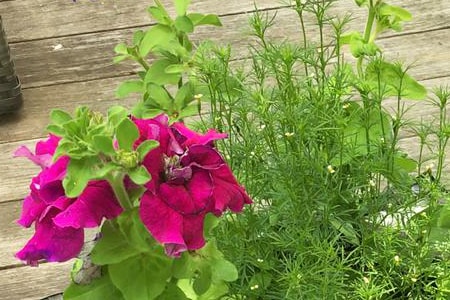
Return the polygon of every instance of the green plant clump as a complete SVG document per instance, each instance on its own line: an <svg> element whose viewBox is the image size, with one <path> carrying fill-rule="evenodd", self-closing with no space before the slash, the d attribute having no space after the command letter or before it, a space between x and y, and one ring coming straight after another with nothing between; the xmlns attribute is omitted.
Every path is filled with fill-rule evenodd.
<svg viewBox="0 0 450 300"><path fill-rule="evenodd" d="M188 1L175 1L178 16L173 20L158 0L148 11L158 23L147 31L136 31L131 45L120 44L116 48L116 62L130 57L143 67L138 79L123 83L118 90L119 97L136 91L143 96L132 113L138 117L150 117L165 111L174 121L198 114L204 100L209 111L200 115L199 127L212 127L229 134L229 139L216 143L255 202L240 215L228 215L214 230L219 250L238 267L239 279L231 283L225 299L450 299L450 207L448 194L442 182L446 147L450 134L447 113L450 91L442 86L431 93L408 73L408 67L386 59L377 40L382 33L392 30L400 31L404 22L412 18L407 10L380 0L355 0L356 5L368 13L364 31L347 31L348 25L357 22L350 16L330 16L330 7L339 5L338 1L291 0L286 6L297 15L298 31L287 41L273 41L268 36L271 30L279 30L276 16L256 9L250 20L252 35L256 42L249 46L247 59L232 57L232 48L207 42L196 45L187 36L199 25L222 25L215 15L187 14ZM406 117L406 101L427 101L439 109L436 126L411 122ZM419 139L419 157L411 157L400 149L399 142L403 130L413 130ZM386 99L396 99L395 105L388 110L384 104ZM315 24L314 28L307 29L306 22ZM149 54L155 59L151 64L147 58ZM433 155L425 155L430 148Z"/></svg>

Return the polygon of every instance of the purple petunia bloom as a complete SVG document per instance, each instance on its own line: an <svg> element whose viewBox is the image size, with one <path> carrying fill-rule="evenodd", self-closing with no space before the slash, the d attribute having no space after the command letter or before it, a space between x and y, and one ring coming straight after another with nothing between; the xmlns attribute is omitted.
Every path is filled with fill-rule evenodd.
<svg viewBox="0 0 450 300"><path fill-rule="evenodd" d="M140 207L140 215L143 222L154 238L165 246L167 254L171 256L179 256L183 251L201 249L205 244L203 233L203 225L206 214L212 213L219 217L227 208L237 213L242 210L244 204L251 204L251 200L244 190L237 182L226 163L214 147L214 141L226 137L226 135L210 130L203 135L190 130L181 123L176 123L169 127L166 119L158 118L157 125L158 131L148 129L155 126L155 119L147 120L134 120L140 131L142 139L150 138L160 141L160 147L151 151L145 159L144 164L152 175L152 181L147 185L147 189L142 197Z"/></svg>
<svg viewBox="0 0 450 300"><path fill-rule="evenodd" d="M30 187L31 192L24 200L22 213L18 223L25 227L30 227L34 222L35 226L35 234L22 249L15 256L31 265L37 265L39 260L55 261L62 262L78 256L84 242L84 228L98 227L103 218L114 218L121 213L122 209L115 197L111 188L106 181L91 181L77 198L66 198L62 182L66 173L69 157L63 156L52 162L52 158L59 141L58 137L51 135L48 139L37 143L34 154L28 149L22 146L15 152L15 156L25 156L42 168L41 172L33 178Z"/></svg>

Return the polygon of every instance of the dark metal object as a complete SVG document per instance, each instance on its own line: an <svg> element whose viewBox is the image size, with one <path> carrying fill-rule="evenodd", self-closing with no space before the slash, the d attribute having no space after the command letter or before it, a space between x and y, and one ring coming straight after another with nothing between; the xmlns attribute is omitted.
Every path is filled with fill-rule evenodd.
<svg viewBox="0 0 450 300"><path fill-rule="evenodd" d="M23 101L21 90L21 84L19 79L16 74L14 62L12 61L10 53L10 49L7 40L5 31L3 27L1 16L0 17L0 115L14 112L20 109L22 105Z"/></svg>

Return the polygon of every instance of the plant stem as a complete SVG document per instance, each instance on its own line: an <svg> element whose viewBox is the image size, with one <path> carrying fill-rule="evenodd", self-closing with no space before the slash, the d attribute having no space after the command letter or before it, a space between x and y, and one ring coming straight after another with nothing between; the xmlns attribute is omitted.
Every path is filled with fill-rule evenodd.
<svg viewBox="0 0 450 300"><path fill-rule="evenodd" d="M364 43L368 43L370 39L371 34L374 20L375 20L375 11L372 0L371 2L370 0L369 13L364 33ZM362 75L362 64L364 56L360 56L357 61L357 69L360 76Z"/></svg>
<svg viewBox="0 0 450 300"><path fill-rule="evenodd" d="M118 174L111 174L107 176L107 180L110 184L112 188L117 199L122 207L126 210L131 209L133 206L129 197L128 193L125 188L123 181L124 177L124 174L120 173L116 173Z"/></svg>

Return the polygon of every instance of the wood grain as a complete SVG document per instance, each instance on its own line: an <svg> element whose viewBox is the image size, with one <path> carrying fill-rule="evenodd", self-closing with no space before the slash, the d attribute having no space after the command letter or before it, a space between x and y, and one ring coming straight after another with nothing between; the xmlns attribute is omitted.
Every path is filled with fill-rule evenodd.
<svg viewBox="0 0 450 300"><path fill-rule="evenodd" d="M95 32L108 31L127 28L134 28L152 24L145 9L151 2L144 2L136 0L110 0L98 1L80 0L75 3L69 0L17 0L0 2L0 9L7 33L11 42L33 40ZM425 31L448 26L449 6L447 0L392 0L391 3L408 9L414 17L413 21L405 24L405 31ZM212 0L193 0L190 8L192 12L215 13L223 16L225 15L240 14L254 10L255 5L260 9L268 9L283 6L282 1L270 1L264 0L246 1L232 0L228 1ZM353 0L339 0L335 5L337 10L349 12L363 11L363 9L356 9ZM174 12L172 1L164 0L163 3L168 6L170 13Z"/></svg>
<svg viewBox="0 0 450 300"><path fill-rule="evenodd" d="M150 25L152 22L146 10L153 1L123 0L109 0L101 1L79 0L75 3L70 0L17 0L0 2L0 9L8 37L11 42L34 40L96 32L106 31ZM232 0L228 1L210 0L194 0L189 8L191 12L212 13L223 15L238 14L254 10L254 1L246 1ZM255 2L260 9L274 8L282 6L279 1L268 1L260 0ZM168 9L169 13L174 15L173 0L163 0L162 2ZM18 18L22 21L17 22Z"/></svg>
<svg viewBox="0 0 450 300"><path fill-rule="evenodd" d="M35 40L12 44L11 48L22 83L24 87L32 87L121 76L131 74L137 70L133 63L112 64L113 47L120 42L129 40L134 29L127 28L113 31L102 31L93 33ZM247 55L247 45L252 39L249 35L248 16L240 14L222 17L224 26L220 28L210 27L200 27L197 33L193 35L193 41L200 41L210 39L216 42L225 44L229 43L233 45L233 51L235 60ZM387 50L395 53L401 51L403 46L407 47L412 44L419 43L418 48L423 52L413 51L418 55L428 54L432 51L448 58L448 54L446 50L449 42L450 28L446 27L438 27L444 31L436 30L431 31L425 27L420 34L407 35L411 38L401 37L408 33L402 32L400 37L381 42L382 45L388 44ZM287 39L291 41L299 40L300 36L299 27L295 13L290 9L279 9L277 13L276 26L270 30L268 35L274 39ZM318 31L311 16L307 15L306 20L308 35L311 40L318 40ZM358 12L354 16L356 20L348 30L356 30L361 24L356 21L362 18L362 14ZM350 9L344 6L336 6L336 14L342 15ZM62 45L62 49L54 50L54 45ZM447 12L450 17L450 7ZM396 36L391 34L384 37Z"/></svg>
<svg viewBox="0 0 450 300"><path fill-rule="evenodd" d="M57 264L53 263L41 264L38 268L25 267L3 270L0 271L0 300L38 300L59 292L63 291L70 282L70 271L72 266L72 262L65 262L67 263Z"/></svg>
<svg viewBox="0 0 450 300"><path fill-rule="evenodd" d="M62 108L71 111L78 105L91 105L95 110L116 103L124 103L114 97L114 90L121 81L132 78L128 76L134 68L130 63L120 66L112 64L105 54L101 55L95 52L95 47L91 46L90 50L85 53L83 49L69 50L69 54L60 53L55 57L50 53L39 53L49 59L41 61L31 49L27 54L34 61L35 67L26 69L25 63L28 59L19 59L17 63L19 72L26 75L22 76L24 81L28 80L42 86L24 89L24 108L18 115L2 117L0 121L2 128L0 132L0 142L15 141L36 138L43 135L43 130L48 119L48 113L53 108ZM410 74L420 81L432 78L444 78L450 75L450 53L446 50L450 48L450 28L423 33L390 37L380 40L380 44L385 50L385 54L388 59L404 61L406 65L411 65ZM234 58L238 59L245 55L248 41L241 38L239 34L229 31L227 36L221 35L224 41L228 41L233 44L236 54ZM55 66L51 75L37 70L46 66ZM87 45L95 45L95 38ZM134 99L130 98L125 103L132 103ZM111 41L112 35L109 39L104 37L103 41ZM411 52L411 45L416 46L415 50ZM440 81L444 84L450 84L444 80ZM273 35L277 38L276 34L272 31ZM42 67L36 67L38 63Z"/></svg>

